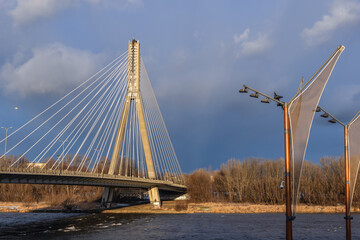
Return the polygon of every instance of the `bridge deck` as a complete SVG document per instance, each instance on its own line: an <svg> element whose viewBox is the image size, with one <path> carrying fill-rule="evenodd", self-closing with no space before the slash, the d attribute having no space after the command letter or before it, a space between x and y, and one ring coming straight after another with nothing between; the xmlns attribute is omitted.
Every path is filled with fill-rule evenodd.
<svg viewBox="0 0 360 240"><path fill-rule="evenodd" d="M137 188L148 189L155 186L162 190L181 193L186 193L186 186L174 183L171 181L167 181L125 176L95 173L68 171L36 169L16 168L11 169L7 168L0 168L0 183L44 184L69 185L96 186L105 187L128 188Z"/></svg>

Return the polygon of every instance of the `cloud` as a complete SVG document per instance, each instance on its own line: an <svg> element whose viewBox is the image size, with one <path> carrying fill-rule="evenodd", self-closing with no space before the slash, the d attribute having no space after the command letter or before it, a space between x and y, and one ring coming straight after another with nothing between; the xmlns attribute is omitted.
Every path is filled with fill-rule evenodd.
<svg viewBox="0 0 360 240"><path fill-rule="evenodd" d="M260 34L256 40L252 41L246 41L241 44L242 50L242 54L245 55L249 56L252 55L257 55L263 52L269 48L271 44L266 34Z"/></svg>
<svg viewBox="0 0 360 240"><path fill-rule="evenodd" d="M0 83L5 93L10 94L14 93L19 94L23 97L47 93L57 94L61 94L85 80L95 72L99 68L102 63L103 57L100 55L94 54L90 52L72 48L59 43L55 43L45 46L32 49L32 56L21 63L19 58L25 56L20 53L15 54L13 63L7 63L0 69Z"/></svg>
<svg viewBox="0 0 360 240"><path fill-rule="evenodd" d="M238 57L243 56L251 56L258 55L266 51L271 46L271 42L268 37L267 34L258 34L258 37L254 40L248 40L249 38L250 29L248 27L242 34L238 35L234 34L234 43L236 44L240 44L240 50L237 55Z"/></svg>
<svg viewBox="0 0 360 240"><path fill-rule="evenodd" d="M324 42L330 39L334 32L344 26L356 23L360 21L360 3L340 0L335 0L332 5L330 9L330 13L321 17L323 18L315 23L312 28L305 28L301 34L301 36L305 41L309 45L316 45Z"/></svg>
<svg viewBox="0 0 360 240"><path fill-rule="evenodd" d="M84 4L100 5L104 7L109 7L121 10L125 9L132 6L142 6L142 0L124 0L120 1L112 0L106 0L102 1L98 0L78 0L74 1L68 0L17 0L17 4L9 13L12 17L14 21L15 26L30 24L36 20L43 18L48 18L52 17L59 12L64 10L68 8L76 6L78 4Z"/></svg>
<svg viewBox="0 0 360 240"><path fill-rule="evenodd" d="M45 18L53 16L56 13L60 11L65 9L71 5L71 0L60 0L62 1L54 0L18 0L17 5L14 9L10 11L10 14L14 20L15 25L21 25L25 24L30 23L39 18Z"/></svg>
<svg viewBox="0 0 360 240"><path fill-rule="evenodd" d="M248 37L250 30L248 27L243 33L238 36L235 33L234 37L234 41L236 45L237 44L247 39L248 39Z"/></svg>

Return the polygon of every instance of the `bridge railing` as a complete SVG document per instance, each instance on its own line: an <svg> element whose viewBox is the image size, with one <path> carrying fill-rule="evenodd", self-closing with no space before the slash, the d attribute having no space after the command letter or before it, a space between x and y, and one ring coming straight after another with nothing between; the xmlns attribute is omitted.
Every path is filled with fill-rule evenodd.
<svg viewBox="0 0 360 240"><path fill-rule="evenodd" d="M170 180L160 180L143 178L130 176L117 175L103 174L99 173L81 172L65 170L53 170L37 168L25 168L17 167L13 168L5 167L0 167L0 174L2 173L25 174L33 175L37 174L44 175L48 175L69 176L88 177L99 178L116 179L120 180L139 181L144 181L148 182L178 186L184 187L184 185L180 184L178 184Z"/></svg>

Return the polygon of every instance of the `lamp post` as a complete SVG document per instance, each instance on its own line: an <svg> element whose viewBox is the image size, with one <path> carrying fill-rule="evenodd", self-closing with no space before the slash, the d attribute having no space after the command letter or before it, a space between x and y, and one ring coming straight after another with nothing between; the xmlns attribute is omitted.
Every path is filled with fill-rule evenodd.
<svg viewBox="0 0 360 240"><path fill-rule="evenodd" d="M279 95L274 92L274 97L270 97L270 96L254 89L248 86L244 85L244 88L239 90L240 93L248 93L248 90L251 90L253 92L248 96L255 98L259 98L259 94L265 98L260 101L263 103L270 103L270 100L276 102L277 106L281 106L284 111L284 136L285 170L285 182L286 214L286 240L292 240L292 222L295 218L292 215L291 200L291 190L290 167L290 126L289 121L288 104L279 100L284 97ZM284 187L282 181L281 186Z"/></svg>
<svg viewBox="0 0 360 240"><path fill-rule="evenodd" d="M297 92L290 101L286 102L279 101L283 97L274 93L274 97L271 97L245 85L244 88L239 90L240 93L247 93L249 89L254 92L249 97L257 98L261 95L266 98L261 100L262 103L269 103L271 100L277 102L277 105L282 107L284 111L284 130L285 164L285 177L286 199L286 240L292 240L292 222L295 218L296 207L300 181L302 165L304 160L305 155L310 132L315 111L324 89L335 65L345 47L340 45L326 61L304 85L302 80ZM292 169L293 177L292 175L293 181L291 184L290 173L290 157L294 165ZM293 199L291 199L291 192L293 192ZM290 144L292 152L290 156ZM291 203L294 204L292 209ZM301 134L298 134L300 130Z"/></svg>
<svg viewBox="0 0 360 240"><path fill-rule="evenodd" d="M345 217L344 217L346 224L346 239L349 240L351 239L351 221L353 218L351 215L350 210L351 206L350 205L350 169L349 164L350 166L349 157L349 134L348 130L353 121L360 113L360 111L356 114L352 120L347 124L343 123L331 114L322 108L318 106L316 110L316 112L325 112L320 116L324 118L328 118L329 116L333 119L328 120L328 122L333 123L338 123L344 127L344 151L345 173Z"/></svg>
<svg viewBox="0 0 360 240"><path fill-rule="evenodd" d="M93 151L94 149L94 153L93 157L95 157L95 159L99 157L100 159L99 153L100 155L100 151L101 149L94 148ZM97 165L97 168L99 168L99 165Z"/></svg>
<svg viewBox="0 0 360 240"><path fill-rule="evenodd" d="M4 127L2 126L1 128L5 129L6 136L5 139L5 146L4 159L6 162L6 158L7 146L7 142L8 130L14 128L12 126L8 127Z"/></svg>
<svg viewBox="0 0 360 240"><path fill-rule="evenodd" d="M56 162L59 162L59 157L61 156L57 155L56 154L57 159ZM60 165L59 163L58 168L61 174L61 172Z"/></svg>
<svg viewBox="0 0 360 240"><path fill-rule="evenodd" d="M4 157L4 161L6 161L7 146L8 130L13 128L12 126L8 127L1 126L2 129L5 129L5 136L6 134L5 139L5 144ZM13 108L15 111L19 109L20 108L16 106Z"/></svg>
<svg viewBox="0 0 360 240"><path fill-rule="evenodd" d="M61 139L58 141L62 143L62 158L61 162L62 160L61 170L63 170L63 169L64 165L63 167L64 163L64 145L67 141L68 143L68 140L61 140Z"/></svg>

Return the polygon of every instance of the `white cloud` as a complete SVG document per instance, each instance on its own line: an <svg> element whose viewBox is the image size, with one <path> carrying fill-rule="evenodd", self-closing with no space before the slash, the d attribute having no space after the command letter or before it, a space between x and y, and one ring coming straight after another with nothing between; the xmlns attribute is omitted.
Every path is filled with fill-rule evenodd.
<svg viewBox="0 0 360 240"><path fill-rule="evenodd" d="M305 28L301 34L302 37L308 45L314 45L325 42L330 39L334 32L344 26L355 23L360 22L360 2L355 2L340 0L335 0L332 5L330 9L330 13L321 17L323 18L315 23L312 28Z"/></svg>
<svg viewBox="0 0 360 240"><path fill-rule="evenodd" d="M65 46L59 43L56 43L45 46L32 49L32 56L19 64L19 58L22 54L15 54L16 61L12 63L7 63L0 69L0 84L2 85L3 91L7 94L17 93L24 97L32 95L47 93L57 94L61 94L85 80L98 69L102 62L103 57L89 52Z"/></svg>
<svg viewBox="0 0 360 240"><path fill-rule="evenodd" d="M250 30L248 27L243 33L238 36L235 33L234 37L234 41L236 45L237 44L247 39L248 39L248 37Z"/></svg>
<svg viewBox="0 0 360 240"><path fill-rule="evenodd" d="M250 29L248 27L242 34L238 35L234 35L234 40L235 44L240 44L240 50L238 53L238 57L243 56L251 56L258 55L264 52L271 46L271 42L268 37L267 34L258 34L257 38L253 40L248 40L249 38Z"/></svg>
<svg viewBox="0 0 360 240"><path fill-rule="evenodd" d="M271 45L270 40L269 40L267 35L265 34L260 34L256 40L252 41L246 41L241 44L242 50L242 54L249 56L250 55L256 55L261 53L268 49Z"/></svg>
<svg viewBox="0 0 360 240"><path fill-rule="evenodd" d="M105 7L109 7L121 10L125 9L132 6L142 6L142 0L106 0L102 1L98 0L17 0L17 4L9 13L12 17L16 26L33 23L37 19L54 17L53 16L57 13L66 9L70 7L74 7L77 4L85 3L86 4L101 5Z"/></svg>
<svg viewBox="0 0 360 240"><path fill-rule="evenodd" d="M45 18L53 16L56 13L70 6L71 2L70 0L60 0L62 1L54 0L17 0L17 5L14 9L10 11L10 15L13 17L15 25L21 25L25 24L30 23L39 18Z"/></svg>

